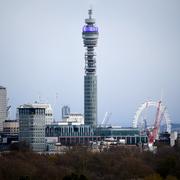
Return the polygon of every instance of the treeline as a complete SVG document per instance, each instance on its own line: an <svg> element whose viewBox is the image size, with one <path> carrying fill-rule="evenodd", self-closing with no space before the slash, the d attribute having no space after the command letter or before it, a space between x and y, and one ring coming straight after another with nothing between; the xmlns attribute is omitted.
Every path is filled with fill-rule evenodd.
<svg viewBox="0 0 180 180"><path fill-rule="evenodd" d="M143 179L148 180L173 180L180 179L180 150L176 148L164 147L158 148L157 153L145 152L140 152L138 148L117 147L113 147L103 152L99 153L95 153L89 152L87 148L81 147L74 147L66 152L68 153L57 155L43 155L37 154L27 150L26 148L22 149L16 148L9 153L0 153L0 179L3 180L51 180L110 180L127 180L125 179L139 180Z"/></svg>

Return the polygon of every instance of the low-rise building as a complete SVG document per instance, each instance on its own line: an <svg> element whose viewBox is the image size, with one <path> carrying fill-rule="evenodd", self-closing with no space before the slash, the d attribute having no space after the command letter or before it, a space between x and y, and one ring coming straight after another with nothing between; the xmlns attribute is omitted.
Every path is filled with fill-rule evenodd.
<svg viewBox="0 0 180 180"><path fill-rule="evenodd" d="M105 141L108 139L112 139L118 143L121 144L123 140L123 144L134 145L141 143L147 143L148 139L146 134L140 134L140 131L136 128L126 128L112 127L106 128L108 127L99 128L95 128L90 125L71 125L73 124L67 125L52 124L47 126L46 127L46 137L58 137L58 142L59 142L64 145L73 144L87 144L91 142L92 141Z"/></svg>
<svg viewBox="0 0 180 180"><path fill-rule="evenodd" d="M76 113L72 113L67 116L68 117L63 118L63 119L60 123L60 124L64 125L68 124L67 125L69 124L78 125L83 125L84 123L84 116L82 114Z"/></svg>
<svg viewBox="0 0 180 180"><path fill-rule="evenodd" d="M8 136L9 135L13 135L11 136L15 135L18 135L19 131L19 121L17 120L5 120L3 123L3 134Z"/></svg>

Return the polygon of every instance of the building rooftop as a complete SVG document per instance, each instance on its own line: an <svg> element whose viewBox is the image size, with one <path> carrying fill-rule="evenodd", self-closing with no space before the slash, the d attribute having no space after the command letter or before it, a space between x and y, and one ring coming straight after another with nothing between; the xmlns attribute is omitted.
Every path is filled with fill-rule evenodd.
<svg viewBox="0 0 180 180"><path fill-rule="evenodd" d="M51 105L50 104L38 103L34 103L32 104L28 104L20 105L19 108L46 108L44 109L49 108L51 109Z"/></svg>
<svg viewBox="0 0 180 180"><path fill-rule="evenodd" d="M7 89L5 87L1 86L0 85L0 89Z"/></svg>
<svg viewBox="0 0 180 180"><path fill-rule="evenodd" d="M3 122L18 122L18 120L6 120Z"/></svg>
<svg viewBox="0 0 180 180"><path fill-rule="evenodd" d="M79 113L70 113L69 116L83 116L83 114Z"/></svg>

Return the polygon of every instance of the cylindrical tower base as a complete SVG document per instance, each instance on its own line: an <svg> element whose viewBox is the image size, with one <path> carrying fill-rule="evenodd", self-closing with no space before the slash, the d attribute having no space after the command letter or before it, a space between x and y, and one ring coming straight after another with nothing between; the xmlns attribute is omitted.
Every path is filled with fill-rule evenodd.
<svg viewBox="0 0 180 180"><path fill-rule="evenodd" d="M84 113L85 119L85 124L91 125L95 127L97 126L97 76L89 74L88 74L84 76L84 109L85 115Z"/></svg>

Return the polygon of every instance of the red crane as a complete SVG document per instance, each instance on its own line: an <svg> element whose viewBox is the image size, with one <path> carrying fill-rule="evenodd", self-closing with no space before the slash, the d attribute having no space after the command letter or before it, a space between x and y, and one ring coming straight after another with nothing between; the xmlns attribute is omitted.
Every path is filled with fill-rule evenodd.
<svg viewBox="0 0 180 180"><path fill-rule="evenodd" d="M153 144L156 138L160 127L160 123L163 116L164 110L163 113L160 113L161 103L163 102L159 101L158 104L156 115L153 129L151 133L150 132L148 136L149 144Z"/></svg>

